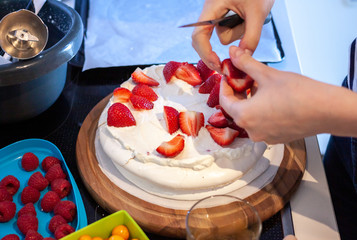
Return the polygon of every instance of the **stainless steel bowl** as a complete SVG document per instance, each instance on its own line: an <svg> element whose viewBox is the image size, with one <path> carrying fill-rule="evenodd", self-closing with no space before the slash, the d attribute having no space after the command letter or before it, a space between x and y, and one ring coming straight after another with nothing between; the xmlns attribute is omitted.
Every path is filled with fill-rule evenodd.
<svg viewBox="0 0 357 240"><path fill-rule="evenodd" d="M23 9L10 13L3 17L0 23L0 45L3 50L8 54L13 57L17 59L29 59L38 55L46 47L48 39L48 28L44 23L41 18L31 11L24 9Z"/></svg>
<svg viewBox="0 0 357 240"><path fill-rule="evenodd" d="M67 65L68 61L72 59L78 51L82 43L83 37L83 25L79 14L74 10L61 2L54 0L48 0L42 8L38 15L46 25L49 31L48 41L44 50L34 58L27 60L21 60L17 62L3 65L0 65L0 124L11 123L28 119L38 115L50 107L57 99L62 91L66 81ZM0 0L0 19L9 13L26 7L28 0Z"/></svg>

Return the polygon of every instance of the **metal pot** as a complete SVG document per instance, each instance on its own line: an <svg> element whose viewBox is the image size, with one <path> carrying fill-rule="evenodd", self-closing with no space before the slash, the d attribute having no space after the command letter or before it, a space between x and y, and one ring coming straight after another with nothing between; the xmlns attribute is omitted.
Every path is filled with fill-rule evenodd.
<svg viewBox="0 0 357 240"><path fill-rule="evenodd" d="M82 43L83 37L83 25L80 16L76 11L64 4L55 0L48 0L41 10L38 15L48 27L49 32L48 41L45 49L38 55L34 58L13 63L0 65L0 124L7 123L11 123L35 117L50 107L57 99L62 91L66 81L67 65L68 61L72 59L78 51ZM0 2L0 18L9 13L26 7L28 0L4 0Z"/></svg>

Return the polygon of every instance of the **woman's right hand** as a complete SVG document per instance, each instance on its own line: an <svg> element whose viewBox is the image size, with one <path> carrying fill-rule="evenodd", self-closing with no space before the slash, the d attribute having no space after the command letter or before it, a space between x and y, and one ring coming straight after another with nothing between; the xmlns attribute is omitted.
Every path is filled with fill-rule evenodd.
<svg viewBox="0 0 357 240"><path fill-rule="evenodd" d="M214 28L222 44L227 45L241 38L239 46L244 49L248 49L252 55L255 50L259 41L263 24L273 5L274 0L206 0L204 4L203 9L199 18L198 21L210 20L222 17L230 10L240 15L244 19L243 23L233 28L217 26L200 26L195 28L192 35L192 45L200 57L207 66L212 69L221 72L221 63L219 58L212 48L210 41Z"/></svg>
<svg viewBox="0 0 357 240"><path fill-rule="evenodd" d="M357 129L354 124L357 119L357 112L353 110L357 101L357 94L347 89L317 81L302 75L290 72L280 71L255 60L246 51L238 47L230 46L230 57L234 65L254 79L257 87L252 97L245 99L235 93L225 80L221 81L220 96L220 104L230 116L234 119L235 123L246 130L250 138L254 141L264 141L271 144L280 143L284 143L321 133L329 133L341 136L355 136L357 133Z"/></svg>

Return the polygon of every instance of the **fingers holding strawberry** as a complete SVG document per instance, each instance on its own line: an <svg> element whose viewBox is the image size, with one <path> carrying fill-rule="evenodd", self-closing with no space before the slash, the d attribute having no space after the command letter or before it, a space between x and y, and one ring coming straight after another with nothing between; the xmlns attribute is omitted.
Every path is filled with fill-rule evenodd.
<svg viewBox="0 0 357 240"><path fill-rule="evenodd" d="M250 54L240 48L231 46L230 49L230 57L233 65L254 79L257 89L252 88L252 97L247 99L243 99L242 95L238 95L229 84L228 80L221 80L220 97L220 104L227 113L233 118L235 123L246 130L250 138L254 141L264 141L270 144L284 143L323 132L328 132L332 129L331 125L335 126L336 120L327 123L325 113L330 112L331 106L322 110L321 107L326 105L334 95L332 92L336 92L340 97L333 99L343 100L342 93L346 94L350 94L338 87L329 85L295 73L284 71L280 71L255 60ZM323 95L317 94L322 92L330 94Z"/></svg>

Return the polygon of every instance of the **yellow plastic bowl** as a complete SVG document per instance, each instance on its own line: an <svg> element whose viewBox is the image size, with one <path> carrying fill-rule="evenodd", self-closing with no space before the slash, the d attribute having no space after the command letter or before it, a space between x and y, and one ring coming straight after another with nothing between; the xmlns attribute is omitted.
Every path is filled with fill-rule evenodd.
<svg viewBox="0 0 357 240"><path fill-rule="evenodd" d="M104 239L110 237L112 229L118 225L124 225L128 228L130 235L128 240L135 238L141 240L149 240L149 239L144 232L129 214L125 210L121 210L116 212L87 226L72 233L61 239L62 240L77 240L83 235L88 235L92 237L100 237Z"/></svg>

